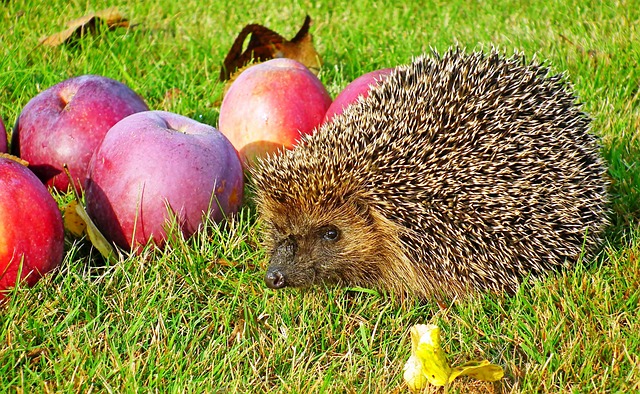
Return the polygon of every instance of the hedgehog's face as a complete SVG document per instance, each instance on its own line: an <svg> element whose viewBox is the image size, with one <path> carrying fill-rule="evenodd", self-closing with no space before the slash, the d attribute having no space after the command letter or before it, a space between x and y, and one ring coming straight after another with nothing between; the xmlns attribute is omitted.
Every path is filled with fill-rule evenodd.
<svg viewBox="0 0 640 394"><path fill-rule="evenodd" d="M325 206L320 210L305 212L291 210L278 213L267 218L267 245L271 254L270 264L265 277L266 285L271 288L294 287L304 287L319 283L370 284L380 277L379 272L381 241L375 222L363 204L348 202L340 206L329 210Z"/></svg>
<svg viewBox="0 0 640 394"><path fill-rule="evenodd" d="M275 231L273 235L276 240L273 246L269 267L265 277L265 281L268 287L276 289L288 286L298 287L311 285L317 282L324 281L332 282L338 280L331 266L340 256L341 244L345 242L343 232L335 225L329 224L322 226L315 226L301 232Z"/></svg>

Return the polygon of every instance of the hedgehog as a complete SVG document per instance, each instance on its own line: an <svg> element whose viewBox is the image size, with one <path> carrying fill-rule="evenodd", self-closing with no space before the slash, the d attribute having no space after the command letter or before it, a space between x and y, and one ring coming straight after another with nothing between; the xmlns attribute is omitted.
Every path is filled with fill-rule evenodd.
<svg viewBox="0 0 640 394"><path fill-rule="evenodd" d="M270 260L264 280L269 288L306 287L318 284L365 287L411 295L420 298L461 297L484 292L514 293L527 277L535 281L559 269L570 268L582 259L596 257L608 219L607 172L600 152L600 139L590 131L590 121L564 73L553 73L548 63L526 59L520 51L508 56L494 47L488 52L452 48L441 54L436 51L416 57L411 64L399 67L331 121L318 127L312 135L304 136L294 149L265 157L251 170L256 206L263 230L263 241Z"/></svg>

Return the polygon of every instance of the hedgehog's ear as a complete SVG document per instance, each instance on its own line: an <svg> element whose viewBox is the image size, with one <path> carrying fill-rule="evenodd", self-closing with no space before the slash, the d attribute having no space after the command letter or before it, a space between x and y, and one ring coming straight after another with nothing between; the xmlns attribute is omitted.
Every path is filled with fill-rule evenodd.
<svg viewBox="0 0 640 394"><path fill-rule="evenodd" d="M356 198L355 200L354 198L354 205L355 205L357 209L357 213L363 216L365 216L369 215L369 206L364 200L360 198Z"/></svg>
<svg viewBox="0 0 640 394"><path fill-rule="evenodd" d="M363 197L356 195L352 195L349 199L353 207L355 207L355 213L364 219L368 223L373 223L373 216L371 213L371 208L367 201Z"/></svg>

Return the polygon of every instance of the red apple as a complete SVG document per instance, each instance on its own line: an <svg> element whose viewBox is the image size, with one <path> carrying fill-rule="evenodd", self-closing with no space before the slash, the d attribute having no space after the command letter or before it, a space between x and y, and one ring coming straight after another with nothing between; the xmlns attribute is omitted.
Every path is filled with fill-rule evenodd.
<svg viewBox="0 0 640 394"><path fill-rule="evenodd" d="M141 97L123 83L101 76L93 75L85 75L68 79L51 87L40 93L29 101L22 111L15 126L12 138L12 153L29 162L31 170L46 184L63 191L67 190L69 181L62 169L64 163L68 165L72 177L82 188L86 173L87 167L93 153L108 130L121 119L133 113L149 110Z"/></svg>
<svg viewBox="0 0 640 394"><path fill-rule="evenodd" d="M343 112L344 109L349 105L357 101L359 97L366 98L372 86L374 86L388 76L395 68L386 68L367 73L357 78L347 85L336 97L332 104L327 111L324 118L324 122L328 122L335 116Z"/></svg>
<svg viewBox="0 0 640 394"><path fill-rule="evenodd" d="M2 118L0 118L0 153L7 153L7 136L5 126L2 120Z"/></svg>
<svg viewBox="0 0 640 394"><path fill-rule="evenodd" d="M171 211L176 217L182 232L187 236L193 234L202 222L204 213L217 221L238 211L243 197L243 171L237 152L225 136L213 127L180 115L159 111L149 111L134 114L122 120L111 128L95 153L89 167L85 198L89 215L108 240L125 249L137 249L152 239L157 246L162 246L167 236L165 229Z"/></svg>
<svg viewBox="0 0 640 394"><path fill-rule="evenodd" d="M311 133L322 121L325 113L331 103L331 98L319 79L302 64L292 59L277 58L250 67L240 74L230 87L221 104L219 119L219 128L229 139L239 152L243 161L250 162L256 157L283 147L291 149L303 134Z"/></svg>
<svg viewBox="0 0 640 394"><path fill-rule="evenodd" d="M22 281L29 286L33 286L40 277L60 264L63 258L64 246L64 233L62 217L55 201L41 181L25 166L6 156L0 156L0 302L5 296L5 290L15 286L18 281Z"/></svg>

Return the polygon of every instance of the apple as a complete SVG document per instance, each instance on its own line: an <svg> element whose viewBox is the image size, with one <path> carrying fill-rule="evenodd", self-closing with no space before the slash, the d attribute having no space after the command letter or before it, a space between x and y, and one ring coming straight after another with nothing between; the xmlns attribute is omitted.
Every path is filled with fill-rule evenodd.
<svg viewBox="0 0 640 394"><path fill-rule="evenodd" d="M0 153L7 153L7 138L6 129L4 124L2 120L2 118L0 118Z"/></svg>
<svg viewBox="0 0 640 394"><path fill-rule="evenodd" d="M174 215L183 234L188 237L196 231L202 222L205 214L217 222L238 211L243 199L243 170L237 152L225 136L213 127L174 113L159 111L150 111L133 114L122 120L111 128L94 154L89 167L85 197L88 214L107 239L124 249L137 250L151 240L160 248L167 239L166 222Z"/></svg>
<svg viewBox="0 0 640 394"><path fill-rule="evenodd" d="M223 99L220 110L218 127L237 149L244 163L249 165L255 158L282 148L292 148L302 135L311 133L322 121L331 103L331 98L320 80L303 65L295 60L284 58L277 58L250 67L241 73L231 85Z"/></svg>
<svg viewBox="0 0 640 394"><path fill-rule="evenodd" d="M59 265L63 259L64 245L64 233L62 217L57 204L47 189L37 177L24 165L4 154L0 156L0 302L5 296L5 291L15 286L18 280L32 287L43 275Z"/></svg>
<svg viewBox="0 0 640 394"><path fill-rule="evenodd" d="M336 97L324 116L324 122L328 122L335 116L342 113L347 106L357 101L359 97L366 98L368 95L370 89L389 75L395 68L386 68L373 71L360 76L347 85Z"/></svg>
<svg viewBox="0 0 640 394"><path fill-rule="evenodd" d="M72 178L81 188L86 177L87 167L93 153L111 126L130 114L149 110L143 99L127 86L110 78L96 75L84 75L65 80L43 91L30 100L19 115L13 132L11 149L13 154L22 158L30 163L30 169L46 184L62 191L67 191L70 182L63 170L63 164L67 163Z"/></svg>

